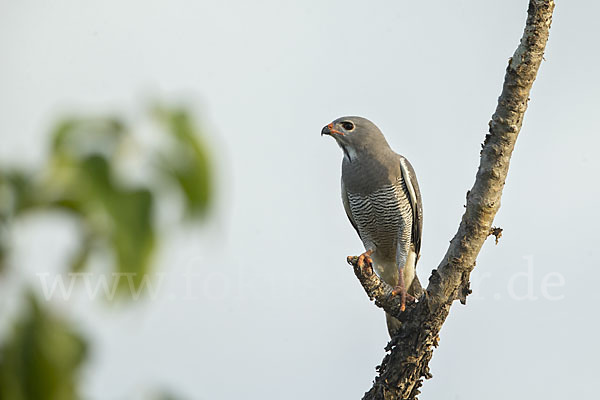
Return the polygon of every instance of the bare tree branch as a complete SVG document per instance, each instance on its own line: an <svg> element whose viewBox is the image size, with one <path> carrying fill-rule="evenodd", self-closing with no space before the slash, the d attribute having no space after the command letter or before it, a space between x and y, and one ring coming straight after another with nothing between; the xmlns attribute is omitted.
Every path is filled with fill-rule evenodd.
<svg viewBox="0 0 600 400"><path fill-rule="evenodd" d="M530 0L526 25L520 44L507 65L503 88L496 110L489 124L489 131L482 146L480 163L475 182L471 190L467 192L467 206L458 230L438 268L433 270L426 291L418 303L412 305L404 312L400 312L400 298L391 296L392 288L377 277L369 266L358 267L356 257L349 257L348 261L354 268L355 273L368 295L377 305L404 322L400 330L385 349L390 351L378 368L379 375L370 391L365 394L364 399L416 399L423 378L431 378L428 365L439 339L438 334L448 314L451 304L458 299L464 304L469 293L469 278L479 252L487 237L492 234L499 238L501 228L492 229L493 220L499 208L502 193L509 167L510 158L520 131L529 98L529 94L541 62L549 33L554 5L554 0Z"/></svg>

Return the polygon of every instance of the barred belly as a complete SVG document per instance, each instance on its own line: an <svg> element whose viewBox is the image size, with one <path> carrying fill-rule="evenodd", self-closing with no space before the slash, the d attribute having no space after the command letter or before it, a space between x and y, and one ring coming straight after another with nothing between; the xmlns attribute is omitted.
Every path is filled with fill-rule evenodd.
<svg viewBox="0 0 600 400"><path fill-rule="evenodd" d="M358 228L359 234L366 249L374 250L378 258L397 261L401 258L407 257L411 239L412 225L412 213L407 190L402 176L393 184L385 186L367 195L347 192L348 201L352 216ZM399 252L404 254L397 254Z"/></svg>

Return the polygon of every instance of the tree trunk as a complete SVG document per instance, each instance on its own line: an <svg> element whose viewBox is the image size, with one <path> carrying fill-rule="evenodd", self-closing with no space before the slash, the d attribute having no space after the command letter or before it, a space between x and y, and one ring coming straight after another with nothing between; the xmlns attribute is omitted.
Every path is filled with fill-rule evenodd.
<svg viewBox="0 0 600 400"><path fill-rule="evenodd" d="M419 301L409 306L405 312L400 312L400 299L391 295L392 288L377 277L369 266L358 267L356 257L349 257L348 261L354 268L355 273L370 298L375 300L375 304L402 321L402 327L386 348L387 354L378 368L379 375L376 379L372 388L365 394L364 399L416 399L423 379L431 377L428 365L439 339L438 335L453 302L458 299L464 304L469 293L469 276L475 265L476 258L484 242L489 235L499 236L502 230L492 227L493 220L499 208L502 192L509 167L510 158L520 131L529 98L529 94L541 62L549 33L554 5L553 0L530 0L525 30L520 43L507 67L503 87L496 110L489 124L489 131L482 146L480 163L475 182L471 190L467 192L466 209L457 232L438 268L433 270L426 291Z"/></svg>

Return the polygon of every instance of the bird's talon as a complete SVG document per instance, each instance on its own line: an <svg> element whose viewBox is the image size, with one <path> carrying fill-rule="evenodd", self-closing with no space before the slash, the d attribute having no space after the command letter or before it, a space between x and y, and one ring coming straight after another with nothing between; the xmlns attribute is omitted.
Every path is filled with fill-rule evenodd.
<svg viewBox="0 0 600 400"><path fill-rule="evenodd" d="M358 258L358 260L357 265L362 269L366 263L369 268L373 268L372 267L373 262L371 257L370 256L373 252L369 250L361 254Z"/></svg>
<svg viewBox="0 0 600 400"><path fill-rule="evenodd" d="M406 307L406 301L410 302L415 300L415 298L407 293L404 287L400 285L397 285L392 291L392 296L395 296L400 295L401 297L401 304L400 311L405 311ZM410 301L409 298L413 298Z"/></svg>

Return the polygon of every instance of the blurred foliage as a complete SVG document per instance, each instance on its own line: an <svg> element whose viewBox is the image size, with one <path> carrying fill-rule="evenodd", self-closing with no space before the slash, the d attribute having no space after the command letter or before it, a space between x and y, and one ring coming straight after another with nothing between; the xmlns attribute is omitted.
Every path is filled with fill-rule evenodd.
<svg viewBox="0 0 600 400"><path fill-rule="evenodd" d="M118 118L70 118L59 123L52 132L50 150L46 161L38 168L0 167L0 272L6 267L10 245L10 228L14 222L31 212L40 213L62 211L74 218L80 231L78 247L64 272L86 270L92 255L98 252L110 252L113 261L110 270L131 276L132 280L119 280L118 293L124 299L128 293L135 299L151 267L153 255L160 240L156 214L165 190L179 192L185 216L196 219L206 214L212 199L212 172L208 149L202 137L185 110L157 107L152 115L161 135L159 147L151 151L141 150L142 166L152 166L144 178L133 183L131 177L124 176L123 149L136 142L126 124ZM85 360L87 344L67 323L45 308L33 292L27 294L27 312L20 316L0 347L0 400L69 400L78 398L78 370ZM163 393L158 398L175 398Z"/></svg>
<svg viewBox="0 0 600 400"><path fill-rule="evenodd" d="M68 119L59 123L52 133L52 143L47 163L35 172L22 169L0 170L0 266L6 262L9 222L30 211L61 209L71 214L78 220L81 231L79 247L72 259L70 270L83 271L92 252L108 248L114 257L114 271L123 274L131 274L136 290L149 270L157 239L154 213L158 194L165 181L172 184L181 193L187 216L192 217L203 216L210 204L212 184L212 174L207 148L188 114L180 109L157 108L155 113L164 128L166 143L150 157L158 172L151 181L143 184L125 184L118 173L119 151L127 141L128 131L124 123L117 118L91 119ZM129 288L127 280L119 280L121 293Z"/></svg>
<svg viewBox="0 0 600 400"><path fill-rule="evenodd" d="M212 185L211 177L212 177L209 158L207 150L203 143L197 140L193 123L189 115L181 110L166 110L162 108L156 108L156 114L173 134L175 139L171 146L161 157L160 164L163 171L175 181L184 192L187 210L193 216L201 215L205 212L209 204Z"/></svg>
<svg viewBox="0 0 600 400"><path fill-rule="evenodd" d="M27 297L27 310L15 324L6 341L0 347L0 400L52 399L57 400L68 400L78 398L76 381L78 377L77 370L81 366L86 354L86 344L82 338L70 328L68 324L48 311L43 309L40 303L33 294L29 293Z"/></svg>

